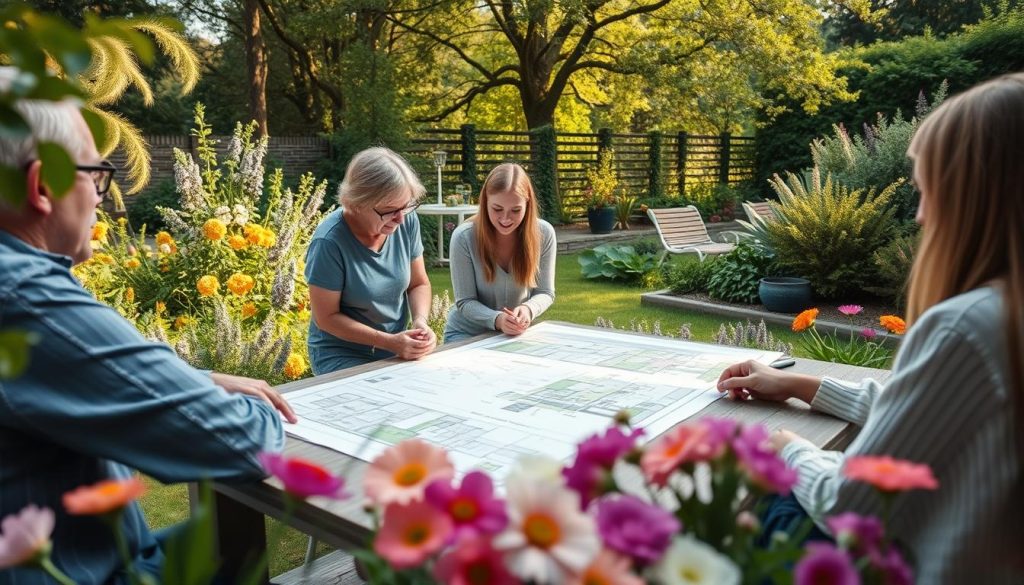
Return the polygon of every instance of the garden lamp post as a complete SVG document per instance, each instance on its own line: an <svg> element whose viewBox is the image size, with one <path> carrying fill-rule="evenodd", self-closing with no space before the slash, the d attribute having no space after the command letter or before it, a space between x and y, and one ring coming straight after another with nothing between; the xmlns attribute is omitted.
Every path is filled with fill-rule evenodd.
<svg viewBox="0 0 1024 585"><path fill-rule="evenodd" d="M437 171L437 203L438 205L442 204L442 169L445 165L446 162L447 152L443 150L435 150L433 153L434 161Z"/></svg>

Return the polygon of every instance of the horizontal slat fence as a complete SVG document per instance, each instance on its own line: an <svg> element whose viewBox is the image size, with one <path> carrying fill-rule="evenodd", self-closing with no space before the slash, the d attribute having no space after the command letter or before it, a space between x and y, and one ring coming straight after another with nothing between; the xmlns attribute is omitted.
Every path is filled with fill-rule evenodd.
<svg viewBox="0 0 1024 585"><path fill-rule="evenodd" d="M601 146L609 146L615 153L615 165L621 184L630 193L642 196L662 193L676 196L695 184L738 183L752 179L754 174L754 142L752 137L729 135L699 135L682 132L656 134L616 133L604 130L600 133L556 133L557 183L563 206L577 216L582 210L582 193L587 184L586 171L596 165ZM489 170L501 162L518 162L532 174L531 133L525 132L478 130L470 124L458 129L425 129L411 140L410 157L430 180L426 182L429 194L436 195L436 171L433 166L432 152L439 149L447 152L447 159L441 173L445 192L454 191L454 184L467 183L475 193ZM658 186L652 190L652 180Z"/></svg>

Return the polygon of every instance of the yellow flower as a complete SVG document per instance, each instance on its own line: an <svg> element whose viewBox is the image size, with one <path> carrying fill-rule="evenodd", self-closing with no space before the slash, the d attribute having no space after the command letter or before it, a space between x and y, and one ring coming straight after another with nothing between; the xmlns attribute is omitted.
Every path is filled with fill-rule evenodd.
<svg viewBox="0 0 1024 585"><path fill-rule="evenodd" d="M116 263L116 261L111 255L103 253L96 253L92 259L97 262L110 265Z"/></svg>
<svg viewBox="0 0 1024 585"><path fill-rule="evenodd" d="M903 335L906 330L906 322L901 318L894 315L885 315L880 317L879 321L882 326L893 334Z"/></svg>
<svg viewBox="0 0 1024 585"><path fill-rule="evenodd" d="M251 291L254 286L254 279L250 276L240 273L234 273L227 279L227 288L236 295L242 296Z"/></svg>
<svg viewBox="0 0 1024 585"><path fill-rule="evenodd" d="M251 223L246 225L243 229L246 239L251 245L259 245L263 231L263 229L259 224Z"/></svg>
<svg viewBox="0 0 1024 585"><path fill-rule="evenodd" d="M127 218L125 217L121 217L117 220L119 224L119 225L124 226L127 224Z"/></svg>
<svg viewBox="0 0 1024 585"><path fill-rule="evenodd" d="M125 302L130 304L134 302L135 298L135 292L132 287L128 287L125 291L124 298Z"/></svg>
<svg viewBox="0 0 1024 585"><path fill-rule="evenodd" d="M163 313L166 309L166 303L162 301L157 301L155 304L155 310L157 314L159 314Z"/></svg>
<svg viewBox="0 0 1024 585"><path fill-rule="evenodd" d="M276 235L272 230L264 229L260 236L259 245L265 248L273 247L276 242Z"/></svg>
<svg viewBox="0 0 1024 585"><path fill-rule="evenodd" d="M245 319L249 318L257 314L257 308L255 304L251 302L248 302L243 305L241 310L242 318Z"/></svg>
<svg viewBox="0 0 1024 585"><path fill-rule="evenodd" d="M91 239L95 241L105 242L109 228L109 224L102 222L97 222L93 227L92 232Z"/></svg>
<svg viewBox="0 0 1024 585"><path fill-rule="evenodd" d="M816 318L820 311L816 308L812 308L801 312L794 320L792 324L792 330L795 332L801 332L814 325Z"/></svg>
<svg viewBox="0 0 1024 585"><path fill-rule="evenodd" d="M212 275L206 275L197 280L197 289L201 296L210 296L215 294L218 292L220 284L217 278Z"/></svg>
<svg viewBox="0 0 1024 585"><path fill-rule="evenodd" d="M136 258L132 257L125 262L125 266L130 269L134 269L141 266L141 261Z"/></svg>
<svg viewBox="0 0 1024 585"><path fill-rule="evenodd" d="M245 237L237 234L233 234L228 237L227 242L232 249L237 251L246 248L247 244Z"/></svg>
<svg viewBox="0 0 1024 585"><path fill-rule="evenodd" d="M176 330L180 330L186 326L191 323L192 319L187 316L183 315L176 318L174 323L174 327Z"/></svg>
<svg viewBox="0 0 1024 585"><path fill-rule="evenodd" d="M300 354L292 353L287 358L284 368L285 376L291 379L296 379L302 376L308 366L305 359Z"/></svg>
<svg viewBox="0 0 1024 585"><path fill-rule="evenodd" d="M215 218L211 218L205 222L203 228L205 236L212 241L217 241L223 238L227 232L227 228L223 222Z"/></svg>
<svg viewBox="0 0 1024 585"><path fill-rule="evenodd" d="M166 231L160 231L155 235L155 240L158 245L168 244L169 245L174 242L173 237Z"/></svg>

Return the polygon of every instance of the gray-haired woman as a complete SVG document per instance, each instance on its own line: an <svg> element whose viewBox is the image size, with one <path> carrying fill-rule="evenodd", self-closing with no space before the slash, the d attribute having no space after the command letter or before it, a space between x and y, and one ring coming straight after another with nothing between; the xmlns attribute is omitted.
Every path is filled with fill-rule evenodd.
<svg viewBox="0 0 1024 585"><path fill-rule="evenodd" d="M387 148L375 147L360 152L350 162L339 190L340 208L326 217L316 230L307 252L305 274L309 287L312 316L309 327L308 347L313 372L318 375L397 355L404 359L417 359L430 353L436 347L436 337L427 322L431 299L431 287L425 270L419 220L414 212L425 190L415 173L401 156Z"/></svg>

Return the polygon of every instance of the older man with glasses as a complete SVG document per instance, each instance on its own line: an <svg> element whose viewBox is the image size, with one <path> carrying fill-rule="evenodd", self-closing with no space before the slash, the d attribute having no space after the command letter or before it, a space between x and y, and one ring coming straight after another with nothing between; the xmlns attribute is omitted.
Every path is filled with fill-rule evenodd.
<svg viewBox="0 0 1024 585"><path fill-rule="evenodd" d="M295 417L285 401L263 381L195 370L177 357L167 345L151 343L113 309L96 301L76 280L69 269L91 257L90 236L97 208L113 179L115 168L101 158L78 108L68 103L21 101L15 106L32 130L28 139L0 135L0 166L25 169L24 193L5 192L0 199L0 328L34 333L39 341L31 347L27 369L18 377L0 381L0 519L33 504L56 512L52 559L55 565L79 584L128 582L111 529L96 518L68 515L62 505L62 495L79 486L131 477L135 469L168 483L203 479L252 480L265 476L257 454L283 448L283 430L277 410L292 422ZM134 566L158 576L164 554L134 502L120 518ZM60 144L76 163L75 181L68 193L57 197L44 182L37 150L41 142ZM49 578L39 571L10 569L0 571L0 584L47 584ZM0 68L0 88L10 83L11 69Z"/></svg>

